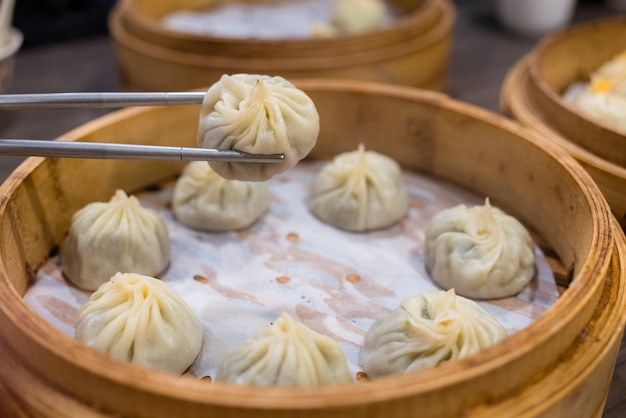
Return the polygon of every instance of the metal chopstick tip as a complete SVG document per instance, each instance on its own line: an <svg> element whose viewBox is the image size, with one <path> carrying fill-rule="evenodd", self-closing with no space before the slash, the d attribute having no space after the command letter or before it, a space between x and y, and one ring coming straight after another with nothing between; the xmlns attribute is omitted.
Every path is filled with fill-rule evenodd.
<svg viewBox="0 0 626 418"><path fill-rule="evenodd" d="M254 154L237 151L240 156L236 161L243 162L252 162L273 163L278 163L283 162L285 158L285 154Z"/></svg>

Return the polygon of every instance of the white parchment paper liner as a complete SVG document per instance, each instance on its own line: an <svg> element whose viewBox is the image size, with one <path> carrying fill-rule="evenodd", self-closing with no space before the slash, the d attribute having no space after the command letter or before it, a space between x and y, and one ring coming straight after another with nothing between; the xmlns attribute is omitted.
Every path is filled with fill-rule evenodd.
<svg viewBox="0 0 626 418"><path fill-rule="evenodd" d="M411 198L411 207L406 219L389 229L361 234L345 232L322 223L309 212L306 203L309 185L321 164L302 163L295 169L274 178L269 183L272 196L269 212L249 229L228 233L211 233L192 230L177 222L169 208L173 180L160 190L137 194L143 205L159 211L168 223L172 249L172 264L160 278L190 304L202 323L204 332L203 349L188 373L198 376L213 376L226 352L269 324L285 311L311 328L337 340L346 353L351 371L355 373L361 370L359 354L364 334L373 322L398 306L403 299L418 292L437 290L425 269L423 255L424 226L433 215L444 209L461 203L483 205L485 198L422 175L404 173ZM29 306L60 331L72 337L78 309L91 295L68 284L62 277L58 257L52 257L38 272L36 281L23 298ZM517 297L478 302L502 323L509 335L525 327L555 302L559 295L551 269L538 247L536 253L537 276Z"/></svg>

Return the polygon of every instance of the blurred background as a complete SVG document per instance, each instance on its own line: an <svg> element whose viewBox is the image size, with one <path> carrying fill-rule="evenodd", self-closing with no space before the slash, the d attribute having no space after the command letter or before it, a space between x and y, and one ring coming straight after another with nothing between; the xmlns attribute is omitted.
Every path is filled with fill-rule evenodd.
<svg viewBox="0 0 626 418"><path fill-rule="evenodd" d="M107 30L106 20L110 9L114 6L115 0L18 0L14 7L14 14L13 25L24 34L24 48L34 47L84 38L107 35Z"/></svg>
<svg viewBox="0 0 626 418"><path fill-rule="evenodd" d="M20 0L15 3L13 25L23 33L23 43L15 58L13 78L6 89L6 93L35 93L81 91L116 91L121 89L113 43L107 28L107 17L116 0ZM540 37L522 35L505 28L496 15L496 0L455 0L456 18L452 35L452 47L448 72L448 95L494 111L499 110L499 90L507 70L519 59L533 48ZM0 132L4 138L20 137L40 139L53 138L108 110L75 109L70 110L3 112L0 118ZM619 0L577 0L570 23L583 22L624 13L610 4ZM4 177L19 160L4 158L1 162L0 176ZM538 1L547 4L560 0ZM522 4L528 1L511 0Z"/></svg>
<svg viewBox="0 0 626 418"><path fill-rule="evenodd" d="M107 26L107 20L116 0L20 0L15 2L13 25L23 33L23 43L15 59L14 75L6 93L18 93L78 91L115 91L121 88L116 67L116 57ZM583 22L624 13L626 1L615 0L453 0L457 13L452 38L452 47L448 77L448 95L498 112L499 88L506 72L517 60L532 49L540 38L541 32L536 35L521 34L505 26L496 13L497 3L558 3L563 1L572 3L573 13L567 24ZM41 118L47 118L48 112L39 112L28 130L22 131L35 114L13 115L12 124L3 123L1 127L4 137L18 131L51 138L87 119L78 115L74 117L67 115L65 111L50 112L58 122L58 128L50 127L51 120L46 119L45 131L39 131L36 125L43 125ZM88 120L95 114L86 110L85 116ZM60 121L69 118L67 126Z"/></svg>

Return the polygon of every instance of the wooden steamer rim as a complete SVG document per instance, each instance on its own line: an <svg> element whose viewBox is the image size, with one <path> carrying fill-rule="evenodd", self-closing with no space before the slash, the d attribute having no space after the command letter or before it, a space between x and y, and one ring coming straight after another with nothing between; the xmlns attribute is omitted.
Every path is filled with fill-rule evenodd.
<svg viewBox="0 0 626 418"><path fill-rule="evenodd" d="M139 0L121 0L118 4L120 18L131 35L150 43L174 50L220 56L236 56L243 57L262 56L268 58L276 58L281 56L300 57L313 55L337 56L374 49L382 48L420 36L432 29L440 19L441 9L439 4L442 0L420 0L416 2L401 0L392 1L410 12L388 27L356 34L348 34L331 38L281 39L233 38L214 35L189 33L169 28L161 21L168 13L184 9L197 10L209 8L212 3L220 3L213 0L190 0L174 3L167 1Z"/></svg>
<svg viewBox="0 0 626 418"><path fill-rule="evenodd" d="M616 249L611 215L603 196L585 171L564 150L504 118L435 93L380 84L325 80L309 80L296 83L312 97L319 109L323 128L312 158L326 158L340 150L352 149L363 139L366 147L386 149L406 168L423 171L445 179L455 178L457 184L489 194L542 234L567 265L574 264L572 285L552 307L529 326L501 343L474 356L442 365L436 369L363 383L310 389L245 387L215 383L210 385L193 378L180 378L117 361L61 334L27 307L21 297L29 278L28 270L41 265L54 245L58 245L68 228L71 213L96 195L105 196L122 183L132 191L180 171L181 164L132 163L115 161L94 161L28 158L0 188L0 298L0 350L14 359L23 373L52 388L56 397L71 396L63 405L82 412L92 410L94 416L124 415L137 416L197 416L212 413L227 416L285 417L295 413L303 417L339 417L354 413L369 417L410 416L417 407L424 417L458 414L510 395L555 364L593 317L608 279L617 275L621 282L624 276L613 264ZM61 140L102 141L103 137L165 145L174 133L188 133L196 130L189 121L197 121L198 106L170 108L142 108L121 110L92 121L62 136ZM536 163L535 173L541 174L533 186L520 182L513 187L500 181L526 175L526 163ZM80 178L88 184L89 198L72 189L66 182ZM40 412L59 411L48 399L31 400ZM385 129L398 135L393 147L380 134L380 121L386 121ZM530 202L521 200L519 194L534 189L544 198ZM0 379L11 391L11 371L0 370ZM22 233L22 226L39 223L36 236ZM513 152L516 158L501 154L488 155L495 150ZM623 325L623 308L612 321ZM63 208L66 213L58 213L61 225L51 209ZM350 103L350 113L337 111ZM356 137L345 137L347 131L355 133ZM84 169L98 167L97 174ZM25 203L30 211L18 210Z"/></svg>
<svg viewBox="0 0 626 418"><path fill-rule="evenodd" d="M500 418L504 416L527 417L588 417L603 418L605 400L608 393L618 352L622 341L624 325L626 321L626 289L625 285L626 257L626 237L622 234L616 234L616 250L613 255L613 274L607 281L601 302L588 325L583 330L574 343L544 375L534 379L533 383L499 402L480 406L471 410L471 416ZM619 231L619 224L614 227Z"/></svg>
<svg viewBox="0 0 626 418"><path fill-rule="evenodd" d="M538 110L536 104L530 96L531 86L529 68L530 57L525 57L516 63L506 75L501 92L501 105L503 113L511 116L528 128L537 132L563 148L577 160L590 174L602 191L618 221L623 229L626 230L626 182L626 168L601 158L578 144L572 141L552 125L552 120L548 119L546 113Z"/></svg>
<svg viewBox="0 0 626 418"><path fill-rule="evenodd" d="M529 75L528 95L538 113L566 138L606 160L626 168L626 134L590 117L570 103L563 99L562 94L572 82L582 80L602 64L626 49L626 16L622 16L579 25L545 36L528 56L527 63Z"/></svg>

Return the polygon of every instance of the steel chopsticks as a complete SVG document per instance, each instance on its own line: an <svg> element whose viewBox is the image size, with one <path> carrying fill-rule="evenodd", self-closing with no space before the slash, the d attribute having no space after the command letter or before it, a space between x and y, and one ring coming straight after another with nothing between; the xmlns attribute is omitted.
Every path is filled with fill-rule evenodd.
<svg viewBox="0 0 626 418"><path fill-rule="evenodd" d="M284 160L284 154L250 154L238 151L180 147L107 143L68 142L25 139L1 139L0 144L0 155L34 156L70 158L112 159L194 160L237 162L277 163ZM38 94L8 94L0 95L0 109L14 110L27 109L61 109L86 107L93 108L109 108L133 106L159 106L201 104L205 94L204 92L105 92L103 93L60 93Z"/></svg>

